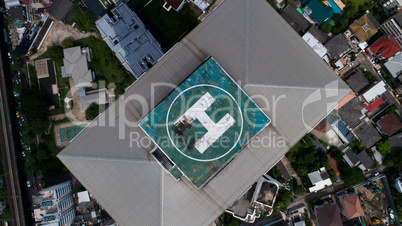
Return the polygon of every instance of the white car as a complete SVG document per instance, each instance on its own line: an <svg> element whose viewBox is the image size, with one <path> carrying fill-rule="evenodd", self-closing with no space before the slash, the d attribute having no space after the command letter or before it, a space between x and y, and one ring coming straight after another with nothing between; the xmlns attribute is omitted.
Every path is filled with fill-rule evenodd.
<svg viewBox="0 0 402 226"><path fill-rule="evenodd" d="M27 180L27 187L30 188L31 186L31 184L29 180Z"/></svg>

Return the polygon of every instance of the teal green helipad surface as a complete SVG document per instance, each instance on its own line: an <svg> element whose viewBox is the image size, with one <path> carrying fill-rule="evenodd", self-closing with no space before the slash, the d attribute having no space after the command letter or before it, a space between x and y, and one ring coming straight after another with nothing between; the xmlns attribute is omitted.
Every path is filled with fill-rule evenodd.
<svg viewBox="0 0 402 226"><path fill-rule="evenodd" d="M169 95L148 115L140 121L139 125L144 131L155 143L164 154L171 160L174 165L171 175L177 179L184 175L198 188L202 187L216 173L257 134L269 124L270 120L261 110L230 77L213 58L209 58L198 68L175 90Z"/></svg>

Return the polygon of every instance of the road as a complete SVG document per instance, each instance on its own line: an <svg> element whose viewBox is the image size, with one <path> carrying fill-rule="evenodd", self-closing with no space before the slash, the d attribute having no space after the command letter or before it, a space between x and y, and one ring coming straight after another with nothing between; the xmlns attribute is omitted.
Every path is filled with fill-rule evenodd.
<svg viewBox="0 0 402 226"><path fill-rule="evenodd" d="M11 119L10 115L9 102L6 90L5 72L2 61L0 61L1 74L0 75L0 125L3 130L0 136L0 145L2 152L3 156L3 160L6 184L9 197L9 203L12 220L10 224L20 226L25 225L21 192L20 187L18 172L15 153L15 149L12 131L11 126ZM4 56L5 54L0 51L0 56Z"/></svg>

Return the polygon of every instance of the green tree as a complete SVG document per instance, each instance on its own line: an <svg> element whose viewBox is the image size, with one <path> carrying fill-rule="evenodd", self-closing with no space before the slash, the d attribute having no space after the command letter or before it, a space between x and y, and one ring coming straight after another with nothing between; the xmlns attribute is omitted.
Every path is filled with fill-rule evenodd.
<svg viewBox="0 0 402 226"><path fill-rule="evenodd" d="M368 71L364 71L363 73L366 78L372 83L376 82L378 80L377 77L374 76L372 72Z"/></svg>
<svg viewBox="0 0 402 226"><path fill-rule="evenodd" d="M36 119L31 123L32 132L35 134L39 135L43 133L47 130L49 126L49 122L48 120Z"/></svg>
<svg viewBox="0 0 402 226"><path fill-rule="evenodd" d="M69 48L74 46L74 41L70 38L66 39L61 43L63 47L64 48Z"/></svg>
<svg viewBox="0 0 402 226"><path fill-rule="evenodd" d="M13 69L15 71L20 71L22 67L21 68L21 63L17 60L15 60L14 64L11 65L11 69Z"/></svg>
<svg viewBox="0 0 402 226"><path fill-rule="evenodd" d="M6 189L5 187L2 189L0 189L0 197L6 205L7 203L8 205L8 194Z"/></svg>
<svg viewBox="0 0 402 226"><path fill-rule="evenodd" d="M288 191L284 189L280 189L277 196L276 201L276 203L274 207L278 210L282 212L284 212L286 211L289 204L291 203L292 199L292 194Z"/></svg>
<svg viewBox="0 0 402 226"><path fill-rule="evenodd" d="M240 225L242 222L242 221L238 219L233 217L232 214L225 212L220 216L220 219L223 225L234 226Z"/></svg>
<svg viewBox="0 0 402 226"><path fill-rule="evenodd" d="M34 159L33 155L28 155L26 158L25 162L25 166L24 168L27 173L36 173L38 170L37 162L35 158Z"/></svg>
<svg viewBox="0 0 402 226"><path fill-rule="evenodd" d="M327 34L331 32L332 27L331 24L324 22L326 23L322 23L320 27L320 28L323 32Z"/></svg>
<svg viewBox="0 0 402 226"><path fill-rule="evenodd" d="M384 141L380 141L382 142L378 142L376 146L377 147L377 151L381 153L381 154L385 156L386 155L390 153L391 151L391 147L388 142Z"/></svg>
<svg viewBox="0 0 402 226"><path fill-rule="evenodd" d="M10 222L11 220L11 215L10 210L8 207L4 209L2 214L1 219L6 222Z"/></svg>
<svg viewBox="0 0 402 226"><path fill-rule="evenodd" d="M337 161L341 161L343 160L343 156L344 154L339 148L335 146L331 146L328 151L331 157Z"/></svg>
<svg viewBox="0 0 402 226"><path fill-rule="evenodd" d="M48 56L50 58L59 65L63 65L63 60L64 56L63 49L61 46L50 46L49 48L48 46L46 53Z"/></svg>
<svg viewBox="0 0 402 226"><path fill-rule="evenodd" d="M42 120L46 119L49 115L48 109L49 109L50 104L44 93L43 93L36 87L32 87L34 88L23 90L21 94L21 113L29 120L33 121L37 119L42 119Z"/></svg>
<svg viewBox="0 0 402 226"><path fill-rule="evenodd" d="M86 114L86 119L90 120L94 120L99 114L100 109L98 104L94 103L92 103L87 109L85 112Z"/></svg>
<svg viewBox="0 0 402 226"><path fill-rule="evenodd" d="M359 153L363 150L365 149L363 145L358 139L355 139L351 141L348 146L351 148L353 152L357 154L358 153Z"/></svg>
<svg viewBox="0 0 402 226"><path fill-rule="evenodd" d="M295 195L302 195L306 192L305 191L302 185L296 185L293 187L293 191Z"/></svg>
<svg viewBox="0 0 402 226"><path fill-rule="evenodd" d="M359 168L357 167L351 168L347 166L340 170L342 179L347 187L357 183L362 182L364 179L364 175L363 171Z"/></svg>
<svg viewBox="0 0 402 226"><path fill-rule="evenodd" d="M14 59L19 59L20 58L20 54L15 51L11 51L10 54L11 58Z"/></svg>

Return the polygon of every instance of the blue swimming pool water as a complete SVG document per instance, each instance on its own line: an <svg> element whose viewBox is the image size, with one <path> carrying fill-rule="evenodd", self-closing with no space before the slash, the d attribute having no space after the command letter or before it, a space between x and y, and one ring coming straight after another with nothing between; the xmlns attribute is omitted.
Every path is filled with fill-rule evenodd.
<svg viewBox="0 0 402 226"><path fill-rule="evenodd" d="M341 14L342 12L342 11L338 5L332 0L327 0L330 4L336 15L337 14Z"/></svg>

